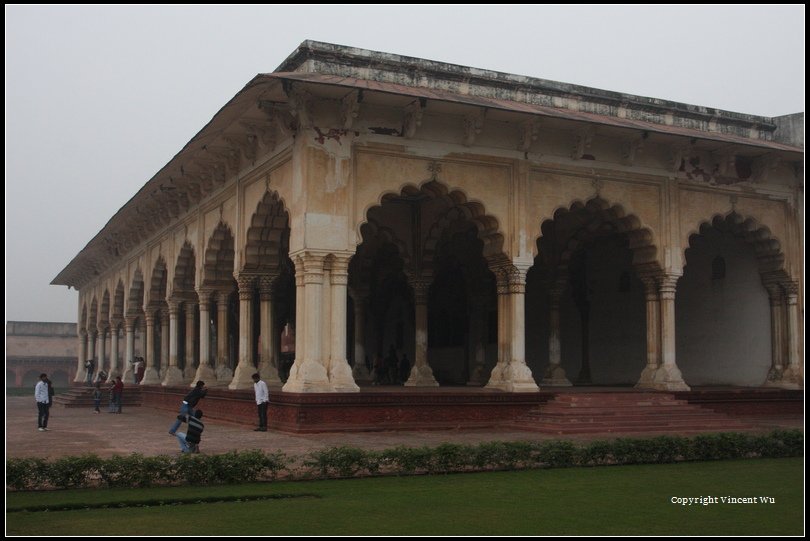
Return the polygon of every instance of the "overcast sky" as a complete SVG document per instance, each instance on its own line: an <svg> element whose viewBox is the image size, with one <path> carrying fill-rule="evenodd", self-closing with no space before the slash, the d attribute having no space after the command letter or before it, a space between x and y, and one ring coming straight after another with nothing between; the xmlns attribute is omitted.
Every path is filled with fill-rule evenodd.
<svg viewBox="0 0 810 541"><path fill-rule="evenodd" d="M303 40L310 39L754 114L772 116L804 111L804 6L726 7L667 7L425 6L398 7L330 6L159 7L5 6L5 162L6 320L77 321L77 292L48 284L138 189L175 155L255 74L273 71Z"/></svg>

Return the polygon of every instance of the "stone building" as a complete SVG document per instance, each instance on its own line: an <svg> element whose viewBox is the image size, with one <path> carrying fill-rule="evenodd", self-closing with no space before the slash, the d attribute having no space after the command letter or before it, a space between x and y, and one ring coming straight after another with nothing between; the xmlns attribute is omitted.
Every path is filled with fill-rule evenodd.
<svg viewBox="0 0 810 541"><path fill-rule="evenodd" d="M115 375L131 366L136 332L144 333L145 385L187 385L197 378L234 389L249 387L256 367L270 383L280 384L281 335L294 338L294 360L284 392L354 392L376 362L392 352L413 362L405 386L475 385L512 392L575 384L627 384L649 389L682 390L691 385L803 386L803 114L767 118L329 44L306 41L273 73L256 76L161 170L105 226L52 282L79 289L77 382L83 380L82 358L95 357ZM125 343L120 360L119 332Z"/></svg>
<svg viewBox="0 0 810 541"><path fill-rule="evenodd" d="M70 380L74 378L77 364L77 323L6 321L6 387L27 387L31 389L40 381L40 374L44 373L48 374L54 385L61 388L67 387Z"/></svg>

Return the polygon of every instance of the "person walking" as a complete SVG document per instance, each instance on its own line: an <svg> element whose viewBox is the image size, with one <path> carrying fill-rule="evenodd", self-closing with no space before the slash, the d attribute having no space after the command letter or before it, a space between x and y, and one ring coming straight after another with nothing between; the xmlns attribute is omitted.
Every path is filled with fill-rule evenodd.
<svg viewBox="0 0 810 541"><path fill-rule="evenodd" d="M201 435L204 429L204 425L201 419L203 415L203 410L196 410L193 415L178 415L178 420L184 421L188 423L187 433L179 432L175 434L180 445L180 449L181 453L199 453L199 446L201 439Z"/></svg>
<svg viewBox="0 0 810 541"><path fill-rule="evenodd" d="M92 395L94 402L94 413L100 413L100 405L102 397L102 393L99 382L96 382L95 387Z"/></svg>
<svg viewBox="0 0 810 541"><path fill-rule="evenodd" d="M197 404L207 393L207 389L204 381L198 381L194 389L183 398L179 412L178 418L168 431L170 435L174 436L182 421L182 416L187 415L194 411L194 409Z"/></svg>
<svg viewBox="0 0 810 541"><path fill-rule="evenodd" d="M111 413L115 413L120 414L122 411L122 398L124 386L121 376L117 376L112 388L112 393L114 409Z"/></svg>
<svg viewBox="0 0 810 541"><path fill-rule="evenodd" d="M254 388L255 398L257 405L259 422L259 426L253 431L267 431L267 413L269 401L269 391L265 382L260 379L260 374L255 372L252 376L254 383Z"/></svg>
<svg viewBox="0 0 810 541"><path fill-rule="evenodd" d="M40 376L40 380L35 387L35 399L37 403L38 413L38 431L45 431L49 430L47 427L49 415L49 402L50 400L48 388L48 379L46 374L42 373Z"/></svg>

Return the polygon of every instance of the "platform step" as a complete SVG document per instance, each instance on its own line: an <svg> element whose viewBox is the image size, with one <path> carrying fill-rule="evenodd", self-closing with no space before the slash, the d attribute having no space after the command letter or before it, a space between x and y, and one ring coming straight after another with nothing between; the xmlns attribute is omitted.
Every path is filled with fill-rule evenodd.
<svg viewBox="0 0 810 541"><path fill-rule="evenodd" d="M645 432L668 433L691 433L727 430L746 430L754 428L730 416L680 400L670 393L580 393L560 394L550 401L529 411L508 424L510 428L555 434Z"/></svg>

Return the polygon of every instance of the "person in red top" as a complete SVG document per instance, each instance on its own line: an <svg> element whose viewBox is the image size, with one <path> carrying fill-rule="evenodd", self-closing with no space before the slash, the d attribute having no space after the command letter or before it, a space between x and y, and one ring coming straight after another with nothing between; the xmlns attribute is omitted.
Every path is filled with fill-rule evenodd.
<svg viewBox="0 0 810 541"><path fill-rule="evenodd" d="M109 413L115 413L120 414L122 411L122 397L124 386L121 376L117 376L112 388L112 401L116 410Z"/></svg>

